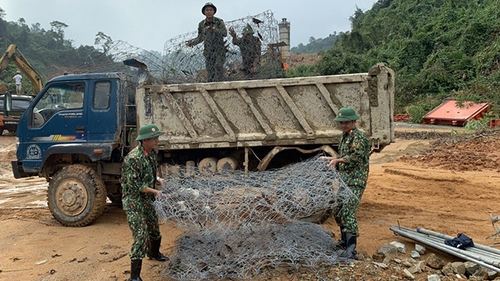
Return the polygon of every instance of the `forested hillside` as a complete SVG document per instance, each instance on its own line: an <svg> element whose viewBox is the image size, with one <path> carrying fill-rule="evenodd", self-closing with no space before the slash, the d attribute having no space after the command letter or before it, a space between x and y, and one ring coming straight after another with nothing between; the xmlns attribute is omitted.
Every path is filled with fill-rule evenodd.
<svg viewBox="0 0 500 281"><path fill-rule="evenodd" d="M54 21L50 23L51 28L48 30L41 28L39 23L28 26L23 18L16 22L8 22L4 20L6 12L0 6L0 52L5 52L10 44L16 44L18 49L38 73L41 75L44 82L58 75L62 75L65 72L72 72L84 65L93 57L99 56L102 60L102 54L92 46L83 46L75 47L72 41L65 38L64 30L67 26L65 23ZM0 81L11 89L15 88L12 78L17 70L13 63L5 70L0 72ZM26 77L22 90L32 94L32 85ZM103 33L96 35L97 43L105 44L107 38Z"/></svg>
<svg viewBox="0 0 500 281"><path fill-rule="evenodd" d="M500 88L500 2L496 0L378 0L371 9L365 12L359 9L351 16L351 31L332 35L324 39L311 39L308 45L300 45L292 49L298 52L310 52L314 49L320 49L321 59L317 65L302 65L289 70L287 76L305 76L365 72L372 66L379 62L383 62L396 71L396 112L412 111L415 116L429 111L448 97L479 102L493 101L493 116L499 119ZM29 27L22 19L17 22L7 22L3 20L6 11L0 9L0 50L5 50L9 44L15 43L30 62L42 75L43 79L48 79L86 64L92 56L99 55L99 51L92 46L75 47L72 42L64 37L65 24L57 21L51 22L51 30L43 30L38 23ZM12 67L0 73L0 82L12 84L12 77L16 69ZM96 39L104 49L109 38L103 34L98 34Z"/></svg>
<svg viewBox="0 0 500 281"><path fill-rule="evenodd" d="M480 102L494 101L494 113L498 119L500 96L500 2L496 0L379 0L371 9L365 12L358 9L351 18L352 31L340 35L333 48L324 53L321 60L317 65L299 67L291 71L289 75L296 76L322 74L320 75L360 72L364 72L378 62L383 62L396 71L397 94L397 110L402 113L408 105L414 105L406 109L422 112L430 110L440 103L444 98L449 97Z"/></svg>
<svg viewBox="0 0 500 281"><path fill-rule="evenodd" d="M297 46L291 48L291 52L294 53L317 53L331 49L334 46L335 42L340 35L338 35L335 31L334 33L323 39L324 38L319 38L317 39L313 37L309 37L309 41L310 42L305 45L301 43Z"/></svg>

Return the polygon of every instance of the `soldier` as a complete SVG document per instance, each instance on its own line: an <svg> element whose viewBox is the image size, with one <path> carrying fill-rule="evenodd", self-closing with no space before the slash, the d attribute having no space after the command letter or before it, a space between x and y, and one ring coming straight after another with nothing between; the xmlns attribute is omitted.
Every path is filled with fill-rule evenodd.
<svg viewBox="0 0 500 281"><path fill-rule="evenodd" d="M233 44L239 46L242 59L242 70L246 77L250 78L256 74L260 63L261 47L261 43L259 37L253 36L254 32L251 26L247 25L243 30L241 39L237 37L236 33L232 27L228 30L233 39L232 40Z"/></svg>
<svg viewBox="0 0 500 281"><path fill-rule="evenodd" d="M129 255L131 260L131 275L128 281L137 281L141 280L140 275L142 264L142 260L146 254L150 259L154 259L158 261L166 261L168 258L159 252L161 241L161 236L158 222L158 218L153 205L156 196L162 195L155 187L156 180L158 137L163 134L154 123L142 126L139 130L139 136L135 139L141 143L127 154L124 160L122 168L122 202L133 237L134 241Z"/></svg>
<svg viewBox="0 0 500 281"><path fill-rule="evenodd" d="M223 77L223 66L226 59L226 49L224 37L227 37L227 31L223 20L214 16L218 9L211 2L207 2L202 8L202 13L207 17L198 24L198 35L197 37L186 42L187 46L192 47L204 41L204 48L203 55L204 53L207 75L207 81L210 82L221 81Z"/></svg>
<svg viewBox="0 0 500 281"><path fill-rule="evenodd" d="M363 133L356 128L356 121L360 118L351 107L340 108L337 117L333 120L338 122L343 133L340 140L339 153L337 157L320 157L320 159L330 160L326 167L337 168L343 180L352 191L356 197L346 203L337 205L333 211L334 217L340 228L341 234L341 239L337 245L346 250L340 254L339 258L346 261L355 259L357 258L356 245L357 236L359 236L356 214L359 204L367 183L369 168L370 142Z"/></svg>

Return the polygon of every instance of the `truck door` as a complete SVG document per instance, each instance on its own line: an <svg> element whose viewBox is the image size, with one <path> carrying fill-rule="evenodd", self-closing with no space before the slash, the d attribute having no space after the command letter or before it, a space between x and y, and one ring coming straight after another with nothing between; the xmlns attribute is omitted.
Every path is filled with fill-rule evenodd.
<svg viewBox="0 0 500 281"><path fill-rule="evenodd" d="M86 129L87 133L87 141L100 143L113 142L117 138L116 133L118 131L117 118L117 96L111 94L116 92L117 85L116 80L94 80L89 86L90 91L89 106L87 112L87 125Z"/></svg>
<svg viewBox="0 0 500 281"><path fill-rule="evenodd" d="M86 83L82 81L77 81L73 82L64 82L51 84L41 96L33 101L33 105L25 115L28 125L25 132L17 133L20 140L20 147L18 150L18 156L22 155L24 169L28 172L31 170L38 170L41 165L44 152L50 147L58 144L72 142L70 143L86 142L86 112L85 101L86 93L85 89Z"/></svg>

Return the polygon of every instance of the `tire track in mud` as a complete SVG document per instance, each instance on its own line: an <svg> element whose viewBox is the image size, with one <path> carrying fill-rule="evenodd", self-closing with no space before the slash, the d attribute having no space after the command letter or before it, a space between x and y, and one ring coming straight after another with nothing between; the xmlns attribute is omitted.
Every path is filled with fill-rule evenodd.
<svg viewBox="0 0 500 281"><path fill-rule="evenodd" d="M11 164L16 158L16 146L17 136L6 135L8 136L0 136L0 210L13 209L47 208L47 204L46 201L48 184L44 178L32 177L19 179L15 179L12 172Z"/></svg>
<svg viewBox="0 0 500 281"><path fill-rule="evenodd" d="M43 179L30 179L26 180L11 180L6 183L0 183L0 209L36 208L47 208L47 199L46 201L48 183Z"/></svg>
<svg viewBox="0 0 500 281"><path fill-rule="evenodd" d="M463 184L468 182L467 180L459 177L457 178L446 178L427 176L423 176L395 169L387 168L383 172L386 173L394 175L407 177L418 180L426 180L438 182L448 182L459 183Z"/></svg>

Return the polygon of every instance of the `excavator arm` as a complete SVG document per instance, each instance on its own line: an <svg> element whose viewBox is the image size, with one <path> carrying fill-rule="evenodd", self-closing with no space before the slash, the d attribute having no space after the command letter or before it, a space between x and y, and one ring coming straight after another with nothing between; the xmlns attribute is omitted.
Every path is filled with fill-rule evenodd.
<svg viewBox="0 0 500 281"><path fill-rule="evenodd" d="M43 83L41 77L36 70L32 67L24 56L17 49L17 45L11 44L7 49L0 59L0 71L5 70L11 61L29 78L32 83L35 94L39 93L43 87Z"/></svg>

